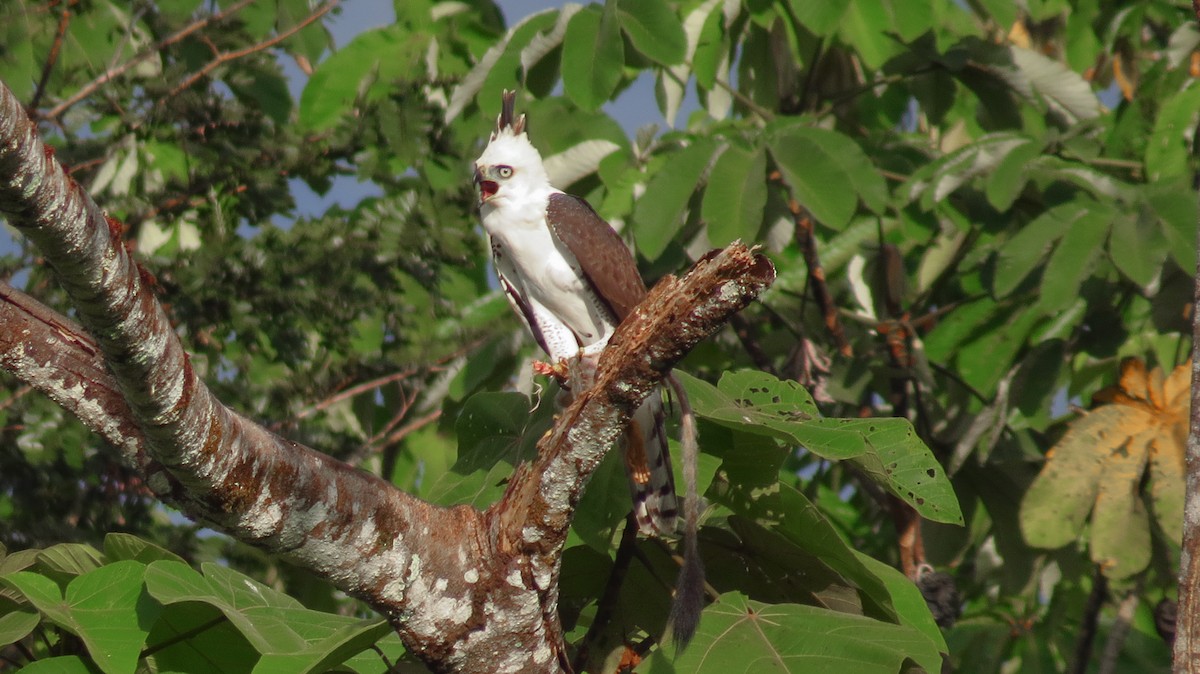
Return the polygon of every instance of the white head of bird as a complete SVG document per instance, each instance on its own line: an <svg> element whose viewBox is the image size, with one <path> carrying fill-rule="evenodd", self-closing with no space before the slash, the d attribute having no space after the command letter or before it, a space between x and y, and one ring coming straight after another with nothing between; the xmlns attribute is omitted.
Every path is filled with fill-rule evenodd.
<svg viewBox="0 0 1200 674"><path fill-rule="evenodd" d="M532 201L544 203L549 194L555 190L550 184L539 152L530 142L526 131L524 115L514 121L509 110L507 116L503 112L497 120L497 129L492 134L488 146L475 163L474 181L476 186L481 212L485 219L491 210L499 208L524 207Z"/></svg>

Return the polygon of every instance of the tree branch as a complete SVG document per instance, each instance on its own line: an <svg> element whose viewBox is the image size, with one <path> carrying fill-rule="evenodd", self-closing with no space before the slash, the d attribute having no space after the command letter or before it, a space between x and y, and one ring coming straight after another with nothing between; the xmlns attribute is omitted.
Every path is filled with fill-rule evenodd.
<svg viewBox="0 0 1200 674"><path fill-rule="evenodd" d="M165 47L180 41L193 33L222 20L251 4L255 0L240 0L218 13L199 19L153 45L144 49L122 64L106 71L92 81L82 87L74 94L46 113L45 118L56 119L76 104L94 93L101 87L151 57L159 54Z"/></svg>
<svg viewBox="0 0 1200 674"><path fill-rule="evenodd" d="M594 386L582 390L540 444L536 461L518 468L503 499L483 513L469 507L439 508L402 492L377 477L281 437L225 407L192 370L183 347L119 235L119 229L55 161L12 93L0 84L0 213L37 245L77 309L82 328L11 290L0 296L0 365L47 393L120 448L125 459L143 470L150 488L191 516L308 568L387 616L411 652L443 672L570 672L557 614L559 564L570 521L588 479L641 402L679 359L765 289L775 276L769 261L738 242L701 260L684 279L664 278L618 330L599 362Z"/></svg>

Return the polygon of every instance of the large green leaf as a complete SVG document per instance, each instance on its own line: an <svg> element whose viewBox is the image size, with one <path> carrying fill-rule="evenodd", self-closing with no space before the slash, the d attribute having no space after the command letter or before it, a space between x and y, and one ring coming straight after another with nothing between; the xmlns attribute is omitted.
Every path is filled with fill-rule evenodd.
<svg viewBox="0 0 1200 674"><path fill-rule="evenodd" d="M832 460L850 460L880 485L915 508L924 517L939 522L962 523L962 517L954 491L940 464L916 434L909 421L898 418L838 419L820 418L810 395L795 381L781 381L761 371L741 371L724 375L716 387L681 373L676 374L685 385L697 415L744 431L766 435L803 447L814 454Z"/></svg>
<svg viewBox="0 0 1200 674"><path fill-rule="evenodd" d="M431 502L446 505L470 503L482 508L498 499L505 489L504 484L515 466L534 455L536 442L548 424L548 415L554 404L552 399L543 398L535 410L533 403L524 395L512 392L502 393L485 392L471 396L463 407L456 424L459 446L459 457L454 466L431 486L428 493Z"/></svg>
<svg viewBox="0 0 1200 674"><path fill-rule="evenodd" d="M78 656L58 656L38 660L23 667L20 671L26 674L96 674L102 671L90 662Z"/></svg>
<svg viewBox="0 0 1200 674"><path fill-rule="evenodd" d="M827 577L830 573L841 578L840 583L856 589L855 611L890 620L897 616L887 586L872 570L867 567L820 510L801 492L785 484L775 483L765 487L754 482L734 481L734 475L729 474L730 481L717 481L707 495L714 501L748 521L740 525L736 519L730 519L730 526L738 535L756 566L767 567L774 561L777 572L785 576L790 573L789 565L807 567L817 585L803 588L809 593L820 594L824 583L836 583ZM757 545L755 540L767 540L753 531L756 527L778 535L780 539ZM775 596L789 597L790 593L776 591ZM803 585L807 580L798 578L797 583ZM785 583L786 579L776 578L775 582ZM845 607L848 601L844 598L840 603Z"/></svg>
<svg viewBox="0 0 1200 674"><path fill-rule="evenodd" d="M1007 199L1023 179L1021 175L1010 175L1019 168L1005 162L1010 153L1027 151L1031 139L1021 134L1006 132L999 132L985 135L976 140L925 165L913 173L905 187L908 198L919 199L922 207L929 209L976 177L1005 167L1005 174L997 178L999 182L995 196L998 200Z"/></svg>
<svg viewBox="0 0 1200 674"><path fill-rule="evenodd" d="M1188 173L1188 159L1193 155L1192 146L1188 139L1195 126L1197 114L1200 110L1200 87L1195 80L1190 80L1187 86L1163 103L1154 122L1154 129L1146 145L1145 163L1148 182L1157 182Z"/></svg>
<svg viewBox="0 0 1200 674"><path fill-rule="evenodd" d="M171 561L159 561L151 564L146 573L146 589L163 604L186 602L200 602L216 608L263 655L254 669L256 673L279 672L322 672L366 648L391 630L384 619L366 620L308 610L291 597L271 589L237 572L215 564L202 564L203 575L184 564Z"/></svg>
<svg viewBox="0 0 1200 674"><path fill-rule="evenodd" d="M859 199L871 212L881 212L888 200L888 188L873 163L854 141L840 133L791 123L777 128L768 135L768 145L772 156L801 205L826 226L839 230L846 226L855 212Z"/></svg>
<svg viewBox="0 0 1200 674"><path fill-rule="evenodd" d="M828 35L836 31L847 9L852 3L842 2L835 0L789 0L789 6L797 21L814 34L820 36Z"/></svg>
<svg viewBox="0 0 1200 674"><path fill-rule="evenodd" d="M666 249L677 233L690 200L713 154L716 145L710 139L699 139L680 151L671 155L649 182L644 193L635 204L633 215L634 236L638 252L650 260L656 260Z"/></svg>
<svg viewBox="0 0 1200 674"><path fill-rule="evenodd" d="M710 174L703 198L701 212L707 224L709 243L714 246L722 247L737 239L749 242L755 241L761 228L767 196L765 172L766 168L766 154L761 148L753 151L744 150L736 146L729 146L718 157Z"/></svg>
<svg viewBox="0 0 1200 674"><path fill-rule="evenodd" d="M299 120L303 127L311 131L323 131L331 128L350 112L354 104L362 97L369 101L386 95L394 85L394 80L412 76L424 51L424 43L398 25L366 31L357 36L347 45L323 61L308 80L300 99Z"/></svg>
<svg viewBox="0 0 1200 674"><path fill-rule="evenodd" d="M3 577L2 581L21 592L46 618L81 638L94 662L107 674L132 673L137 666L143 645L161 607L143 592L143 578L147 567L139 562L128 560L106 565L85 573L70 582L64 596L53 580L30 572L19 572Z"/></svg>
<svg viewBox="0 0 1200 674"><path fill-rule="evenodd" d="M1169 254L1168 243L1159 226L1156 218L1150 213L1115 213L1112 223L1109 242L1109 254L1114 265L1129 279L1143 288L1147 288L1159 277Z"/></svg>
<svg viewBox="0 0 1200 674"><path fill-rule="evenodd" d="M1098 258L1112 222L1112 212L1108 209L1098 204L1085 208L1084 212L1073 221L1047 262L1040 286L1040 294L1036 308L1047 315L1057 314L1075 301L1084 280L1090 273Z"/></svg>
<svg viewBox="0 0 1200 674"><path fill-rule="evenodd" d="M901 670L906 661L912 660L930 672L940 671L941 655L928 638L915 628L798 604L766 604L749 599L739 593L727 593L706 609L695 637L689 648L672 660L660 649L638 671L653 674L682 671L699 674L777 672L836 672L848 674L893 674Z"/></svg>
<svg viewBox="0 0 1200 674"><path fill-rule="evenodd" d="M29 634L40 622L40 615L32 609L21 607L0 614L0 647L6 646L22 639Z"/></svg>
<svg viewBox="0 0 1200 674"><path fill-rule="evenodd" d="M996 297L1002 298L1011 294L1028 275L1041 264L1051 250L1053 245L1074 222L1086 213L1085 205L1074 202L1069 202L1046 211L1041 215L1018 229L1016 233L998 249L993 277L993 291Z"/></svg>
<svg viewBox="0 0 1200 674"><path fill-rule="evenodd" d="M117 532L106 534L104 541L104 553L109 560L114 561L131 559L145 564L162 559L183 562L183 558L176 554L160 546L133 535Z"/></svg>
<svg viewBox="0 0 1200 674"><path fill-rule="evenodd" d="M636 49L661 65L668 66L678 64L686 57L687 39L680 20L664 0L617 0L617 7L621 25Z"/></svg>
<svg viewBox="0 0 1200 674"><path fill-rule="evenodd" d="M568 24L563 45L561 70L565 95L584 110L595 111L610 98L622 76L622 66L624 62L624 48L620 30L620 22L614 2L608 2L603 9L589 6L575 14Z"/></svg>

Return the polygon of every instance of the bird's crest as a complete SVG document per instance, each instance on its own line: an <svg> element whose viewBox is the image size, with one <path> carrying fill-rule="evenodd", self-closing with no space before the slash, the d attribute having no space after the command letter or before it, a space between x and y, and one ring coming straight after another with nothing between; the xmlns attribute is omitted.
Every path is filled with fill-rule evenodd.
<svg viewBox="0 0 1200 674"><path fill-rule="evenodd" d="M515 91L504 90L502 94L502 108L497 120L496 128L489 139L493 141L502 135L518 136L527 133L526 115L522 114L518 119L515 115Z"/></svg>

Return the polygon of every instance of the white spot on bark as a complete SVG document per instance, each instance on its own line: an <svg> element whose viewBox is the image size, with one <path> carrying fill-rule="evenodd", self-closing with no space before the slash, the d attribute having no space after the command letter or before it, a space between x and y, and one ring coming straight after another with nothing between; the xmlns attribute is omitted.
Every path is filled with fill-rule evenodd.
<svg viewBox="0 0 1200 674"><path fill-rule="evenodd" d="M523 589L525 587L522 578L522 576L519 569L514 568L505 579L510 586Z"/></svg>
<svg viewBox="0 0 1200 674"><path fill-rule="evenodd" d="M467 583L472 584L476 583L479 579L479 572L475 569L468 569L464 574L464 579Z"/></svg>

